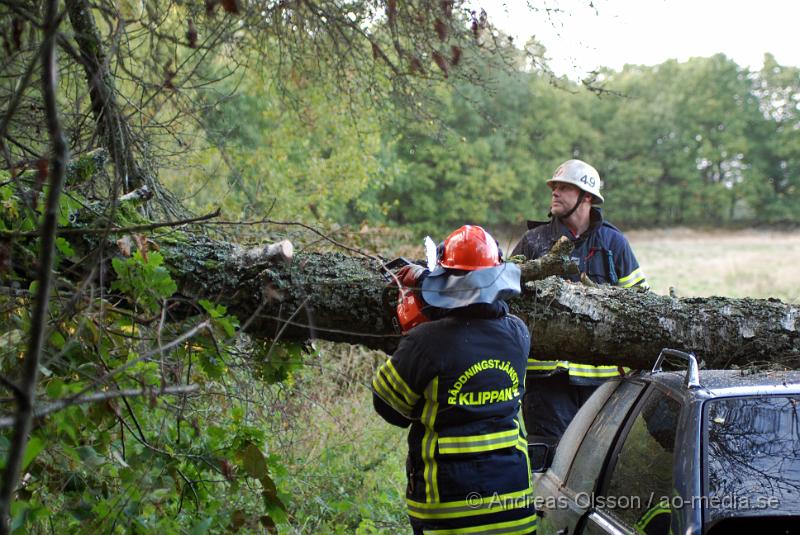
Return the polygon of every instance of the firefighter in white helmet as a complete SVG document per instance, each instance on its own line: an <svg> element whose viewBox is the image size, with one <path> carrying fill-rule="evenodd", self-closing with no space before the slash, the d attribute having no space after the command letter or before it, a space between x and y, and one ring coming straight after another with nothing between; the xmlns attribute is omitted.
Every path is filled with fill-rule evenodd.
<svg viewBox="0 0 800 535"><path fill-rule="evenodd" d="M645 277L626 238L618 229L603 219L599 206L605 200L600 192L601 182L598 171L584 161L573 159L562 163L547 182L551 190L550 220L545 222L528 221L528 230L513 251L511 255L523 255L528 259L535 259L547 253L555 242L562 236L569 238L575 246L572 256L580 269L592 282L624 287L647 286ZM559 355L548 355L545 360L529 359L527 369L527 393L523 405L529 442L555 445L579 408L600 383L623 372L618 366L593 366L565 360ZM538 465L540 460L532 460L532 465ZM571 279L580 280L578 274Z"/></svg>

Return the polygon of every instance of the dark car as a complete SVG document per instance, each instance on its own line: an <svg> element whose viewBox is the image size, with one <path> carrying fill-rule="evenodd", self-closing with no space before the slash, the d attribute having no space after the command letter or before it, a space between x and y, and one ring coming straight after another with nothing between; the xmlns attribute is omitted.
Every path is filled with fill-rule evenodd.
<svg viewBox="0 0 800 535"><path fill-rule="evenodd" d="M699 372L694 356L674 350L664 350L652 371L605 382L582 407L560 441L551 465L543 474L534 474L536 503L540 513L540 534L723 534L745 530L765 535L775 533L800 533L800 372L765 371L754 373L737 370ZM687 372L660 371L664 355L685 358L690 364ZM531 445L533 457L547 458L536 450L545 446Z"/></svg>

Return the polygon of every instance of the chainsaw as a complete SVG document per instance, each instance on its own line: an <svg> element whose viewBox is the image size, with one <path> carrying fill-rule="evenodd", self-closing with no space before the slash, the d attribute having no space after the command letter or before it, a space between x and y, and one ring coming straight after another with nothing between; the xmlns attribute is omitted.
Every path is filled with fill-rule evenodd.
<svg viewBox="0 0 800 535"><path fill-rule="evenodd" d="M394 282L398 289L396 305L392 307L391 321L395 331L400 334L405 334L414 327L428 320L423 312L424 302L418 293L414 289L401 286L394 275L398 271L405 266L416 263L402 257L398 257L383 265L384 277L390 282ZM426 236L425 243L427 266L432 271L436 264L436 248L431 238ZM384 304L387 305L390 292L384 291ZM387 290L392 290L394 286L388 285Z"/></svg>

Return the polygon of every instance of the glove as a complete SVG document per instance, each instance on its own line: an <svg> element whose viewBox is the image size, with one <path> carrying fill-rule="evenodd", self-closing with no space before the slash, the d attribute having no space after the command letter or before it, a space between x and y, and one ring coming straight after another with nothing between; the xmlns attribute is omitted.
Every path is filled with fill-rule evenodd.
<svg viewBox="0 0 800 535"><path fill-rule="evenodd" d="M395 275L403 287L410 288L416 288L418 285L418 281L428 270L425 268L416 264L410 264L403 267L395 273Z"/></svg>

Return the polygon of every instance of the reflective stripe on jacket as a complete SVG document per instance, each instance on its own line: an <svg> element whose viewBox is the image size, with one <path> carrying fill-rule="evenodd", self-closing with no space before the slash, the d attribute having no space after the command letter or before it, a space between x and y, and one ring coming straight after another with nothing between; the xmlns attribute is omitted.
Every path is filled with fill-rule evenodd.
<svg viewBox="0 0 800 535"><path fill-rule="evenodd" d="M623 375L630 372L630 368L613 365L592 365L584 364L563 360L540 360L529 358L527 362L527 377L544 376L549 376L555 373L561 373L565 372L569 374L571 383L579 384L594 384L604 381L609 378Z"/></svg>
<svg viewBox="0 0 800 535"><path fill-rule="evenodd" d="M537 520L529 478L527 443L519 416L525 381L525 369L530 343L528 330L522 321L508 313L506 303L498 302L493 305L475 305L454 311L453 315L417 326L404 337L395 353L377 370L373 380L374 401L377 412L392 424L409 425L406 502L412 525L431 534L462 533L526 534L535 532Z"/></svg>

